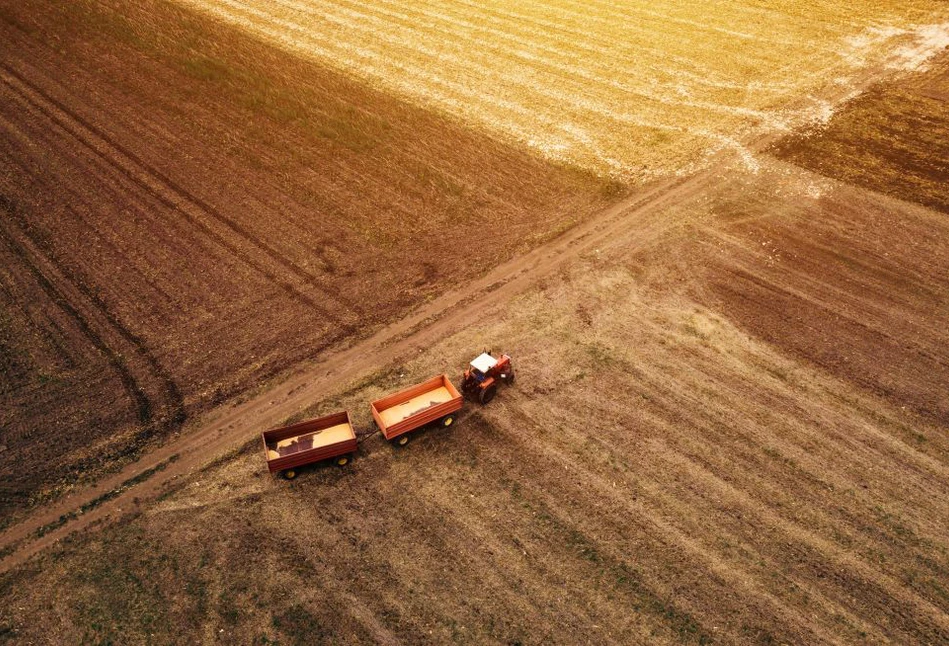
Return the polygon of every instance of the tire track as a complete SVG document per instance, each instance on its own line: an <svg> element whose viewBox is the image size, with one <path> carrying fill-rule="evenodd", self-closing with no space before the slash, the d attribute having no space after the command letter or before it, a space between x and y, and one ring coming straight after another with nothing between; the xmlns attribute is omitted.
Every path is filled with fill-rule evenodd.
<svg viewBox="0 0 949 646"><path fill-rule="evenodd" d="M40 268L39 264L33 261L27 244L18 241L18 234L23 236L23 231L10 232L14 220L19 220L18 208L4 196L0 194L0 209L6 217L0 220L0 237L4 242L6 247L16 256L41 288L47 298L71 318L82 333L89 341L106 359L121 381L126 392L134 404L139 422L143 425L150 425L153 414L153 406L144 389L119 353L109 345L64 293ZM172 392L179 394L177 390L177 386L173 386ZM55 266L56 262L49 260Z"/></svg>
<svg viewBox="0 0 949 646"><path fill-rule="evenodd" d="M0 67L0 80L18 96L25 105L55 124L99 159L174 213L184 216L188 222L214 242L293 298L351 333L356 327L337 313L340 308L318 302L298 287L281 278L205 223L200 215L212 218L224 226L245 243L257 248L277 265L281 266L305 285L312 287L330 296L353 314L363 314L362 308L339 297L339 290L322 285L315 276L284 257L276 250L257 238L244 227L219 212L202 199L195 196L94 125L30 82L8 64L2 63Z"/></svg>
<svg viewBox="0 0 949 646"><path fill-rule="evenodd" d="M136 440L137 444L146 441L155 435L171 432L181 427L187 417L183 396L177 383L147 346L146 342L123 324L98 292L84 281L69 279L73 273L60 262L48 237L30 223L20 207L6 196L0 195L0 207L7 217L5 237L9 246L51 299L72 319L97 350L105 355L109 363L118 373L125 389L134 401L139 422L142 426ZM121 351L101 333L96 331L96 324L83 314L80 304L83 300L104 322L101 326L118 336L129 347L129 351ZM160 394L149 396L141 375L136 375L126 358L129 354L141 360L147 373L159 384ZM28 177L30 170L19 163L20 168ZM16 161L5 155L6 161L17 165ZM53 270L44 272L44 265ZM75 361L69 358L70 364L75 365Z"/></svg>

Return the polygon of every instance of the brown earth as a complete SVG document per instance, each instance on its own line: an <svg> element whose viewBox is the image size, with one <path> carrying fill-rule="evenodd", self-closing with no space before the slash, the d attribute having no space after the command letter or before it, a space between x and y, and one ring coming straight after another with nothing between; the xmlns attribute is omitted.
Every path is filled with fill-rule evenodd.
<svg viewBox="0 0 949 646"><path fill-rule="evenodd" d="M19 2L0 9L2 148L0 152L0 364L6 376L0 389L1 517L54 496L124 463L210 407L285 374L290 369L398 317L410 307L542 241L596 209L621 188L573 170L557 167L201 19L163 0L128 3L83 1L72 3Z"/></svg>
<svg viewBox="0 0 949 646"><path fill-rule="evenodd" d="M949 640L949 437L946 432L949 253L945 215L868 190L883 176L869 167L854 187L764 156L758 175L720 163L699 176L656 186L481 279L445 295L321 365L242 405L222 409L193 434L130 465L116 482L181 457L158 474L64 526L86 528L34 560L24 560L44 538L4 562L0 635L13 642L153 642L312 643L445 643L941 643ZM459 367L486 343L515 355L519 381L485 409L471 406L452 430L422 432L405 451L395 451L377 435L366 435L369 401L405 383ZM281 419L319 397L305 415L348 407L364 437L359 457L349 469L314 467L289 484L267 477L259 447L221 456L239 434ZM949 121L933 114L933 132L946 133ZM4 533L7 548L21 523ZM187 475L215 454L221 459Z"/></svg>
<svg viewBox="0 0 949 646"><path fill-rule="evenodd" d="M775 146L774 153L780 157L822 174L949 213L949 141L945 126L949 118L949 67L943 63L896 81L877 85L853 101L825 127L785 139Z"/></svg>
<svg viewBox="0 0 949 646"><path fill-rule="evenodd" d="M806 360L821 370L876 394L936 425L949 423L949 399L939 385L949 383L949 294L944 287L949 283L949 242L944 234L947 222L944 214L928 211L915 212L877 194L853 191L844 199L817 198L776 205L768 194L717 199L711 210L715 224L696 239L696 257L704 250L712 252L703 264L704 288L698 299L789 356ZM755 216L767 211L768 219Z"/></svg>

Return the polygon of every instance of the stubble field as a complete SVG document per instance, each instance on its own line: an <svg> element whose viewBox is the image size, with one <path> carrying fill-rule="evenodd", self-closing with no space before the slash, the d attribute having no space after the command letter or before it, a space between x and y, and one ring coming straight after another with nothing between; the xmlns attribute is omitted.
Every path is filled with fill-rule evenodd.
<svg viewBox="0 0 949 646"><path fill-rule="evenodd" d="M172 387L195 422L174 428L215 438L221 432L205 388L226 400L258 383L247 418L228 426L236 451L208 455L193 473L172 465L102 504L108 515L34 558L6 560L0 579L0 638L13 643L168 643L382 643L941 643L949 640L949 311L948 178L940 141L949 141L945 54L932 59L942 32L905 28L943 18L927 3L834 9L822 50L813 15L799 7L716 3L721 22L697 20L660 3L652 13L670 33L737 38L765 28L751 17L767 15L788 25L788 50L779 55L746 48L749 58L805 71L773 105L743 104L787 116L850 92L867 73L885 79L816 127L793 132L762 152L751 120L707 126L743 137L742 154L707 159L708 140L658 142L704 170L649 190L597 178L592 156L577 170L508 146L510 133L472 117L470 126L414 107L243 37L169 4L79 5L105 23L43 50L45 29L69 34L82 23L51 9L2 13L23 54L4 53L4 111L3 205L3 369L17 378L3 392L24 443L1 454L6 475L23 448L49 437L32 421L85 401L89 415L124 409L126 422L74 417L90 438L143 428L141 391L154 420L177 420ZM401 451L370 432L368 400L442 370L454 376L485 345L514 354L519 380L485 408L469 404L454 428L421 432ZM259 382L338 338L348 343L355 331L337 321L300 332L329 309L353 326L391 321L450 284L462 285L456 310L408 329L388 345L356 344L397 358L323 387L315 398ZM293 417L349 408L364 439L350 468L312 467L291 484L268 477L255 439L256 419L297 402ZM398 232L403 221L439 223L461 248L490 239L512 276L480 291L465 290L467 254L414 253L427 234ZM363 254L401 267L392 278L343 262L320 282L278 268L286 261L313 272L314 254L341 223L370 222L388 237L341 237L339 254ZM353 131L309 113L345 89L348 106L379 106L387 143L351 150ZM103 38L168 80L163 93L148 92L156 77L138 73L109 84L82 86L83 66L52 70L83 53L101 80L125 68L103 54ZM159 136L145 137L161 109L140 120L132 101L160 101L171 82L206 116L184 125L166 116ZM77 234L75 210L111 233L112 249L134 248L138 263L111 264L73 242L107 237ZM455 194L430 176L393 188L402 152L484 192ZM229 58L244 49L268 71L263 93L251 72L225 73L196 52ZM124 289L143 273L173 301L154 327L129 312L152 310L153 292ZM836 88L842 68L827 57L841 38L873 54ZM208 231L242 253L183 270ZM76 147L77 117L123 129ZM318 306L282 317L247 318L293 301L300 292ZM163 244L159 227L116 229L161 218L182 228L177 245ZM57 77L90 91L50 107ZM37 356L54 365L74 357L54 392ZM298 176L314 181L312 199L338 198L315 218ZM573 221L594 224L553 246L541 242ZM183 49L147 40L161 10L163 27ZM323 288L364 295L363 310L329 298ZM253 226L272 254L231 237ZM405 202L404 212L377 215L394 190ZM597 42L558 2L558 20ZM615 138L624 155L643 145L628 132ZM270 364L247 361L249 347L270 348ZM188 198L170 196L155 177L189 188ZM193 211L218 204L230 227ZM384 191L333 192L348 179ZM457 223L459 204L472 208L477 228ZM187 361L197 347L208 356L204 373ZM534 245L546 260L519 262L518 254ZM268 280L249 281L249 269L272 266ZM427 262L435 269L428 282L411 283ZM605 212L593 210L627 192L633 195ZM696 75L725 82L726 67ZM329 363L301 376L316 384ZM355 42L342 24L335 43ZM293 16L316 5L296 2ZM650 166L659 175L684 168Z"/></svg>
<svg viewBox="0 0 949 646"><path fill-rule="evenodd" d="M547 156L628 181L639 181L667 173L693 170L718 150L731 149L744 154L743 146L754 134L785 130L828 117L827 86L846 96L867 66L912 67L934 49L949 42L949 14L934 12L933 2L882 3L865 0L843 3L717 1L697 3L631 1L618 3L559 0L552 2L443 1L187 0L183 3L300 54L385 88L402 97L490 131Z"/></svg>

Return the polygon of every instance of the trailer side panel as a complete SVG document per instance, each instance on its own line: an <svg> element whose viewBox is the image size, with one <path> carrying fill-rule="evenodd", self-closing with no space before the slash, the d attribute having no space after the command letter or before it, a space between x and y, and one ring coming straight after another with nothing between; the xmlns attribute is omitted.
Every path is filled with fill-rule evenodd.
<svg viewBox="0 0 949 646"><path fill-rule="evenodd" d="M342 411L321 418L302 422L285 427L268 430L261 434L269 472L273 473L329 459L357 451L358 443L347 411Z"/></svg>
<svg viewBox="0 0 949 646"><path fill-rule="evenodd" d="M463 404L462 397L448 377L443 374L371 403L371 409L373 417L386 439L390 440L460 410Z"/></svg>

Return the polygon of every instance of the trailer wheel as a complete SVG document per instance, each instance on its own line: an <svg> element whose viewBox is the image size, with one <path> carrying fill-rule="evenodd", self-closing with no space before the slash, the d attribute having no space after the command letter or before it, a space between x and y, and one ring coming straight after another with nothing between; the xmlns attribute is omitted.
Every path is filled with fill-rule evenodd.
<svg viewBox="0 0 949 646"><path fill-rule="evenodd" d="M339 466L345 466L350 462L351 458L347 455L343 455L336 458L335 463Z"/></svg>
<svg viewBox="0 0 949 646"><path fill-rule="evenodd" d="M453 424L455 420L455 416L452 414L443 417L440 424L444 427L449 427Z"/></svg>
<svg viewBox="0 0 949 646"><path fill-rule="evenodd" d="M497 389L495 384L493 384L480 391L479 396L479 400L482 405L485 405L491 401L495 397Z"/></svg>
<svg viewBox="0 0 949 646"><path fill-rule="evenodd" d="M409 436L410 435L406 434L401 436L396 440L397 445L400 446L405 446L409 441Z"/></svg>
<svg viewBox="0 0 949 646"><path fill-rule="evenodd" d="M288 469L281 472L281 474L284 479L289 480L293 480L297 475L296 469Z"/></svg>

